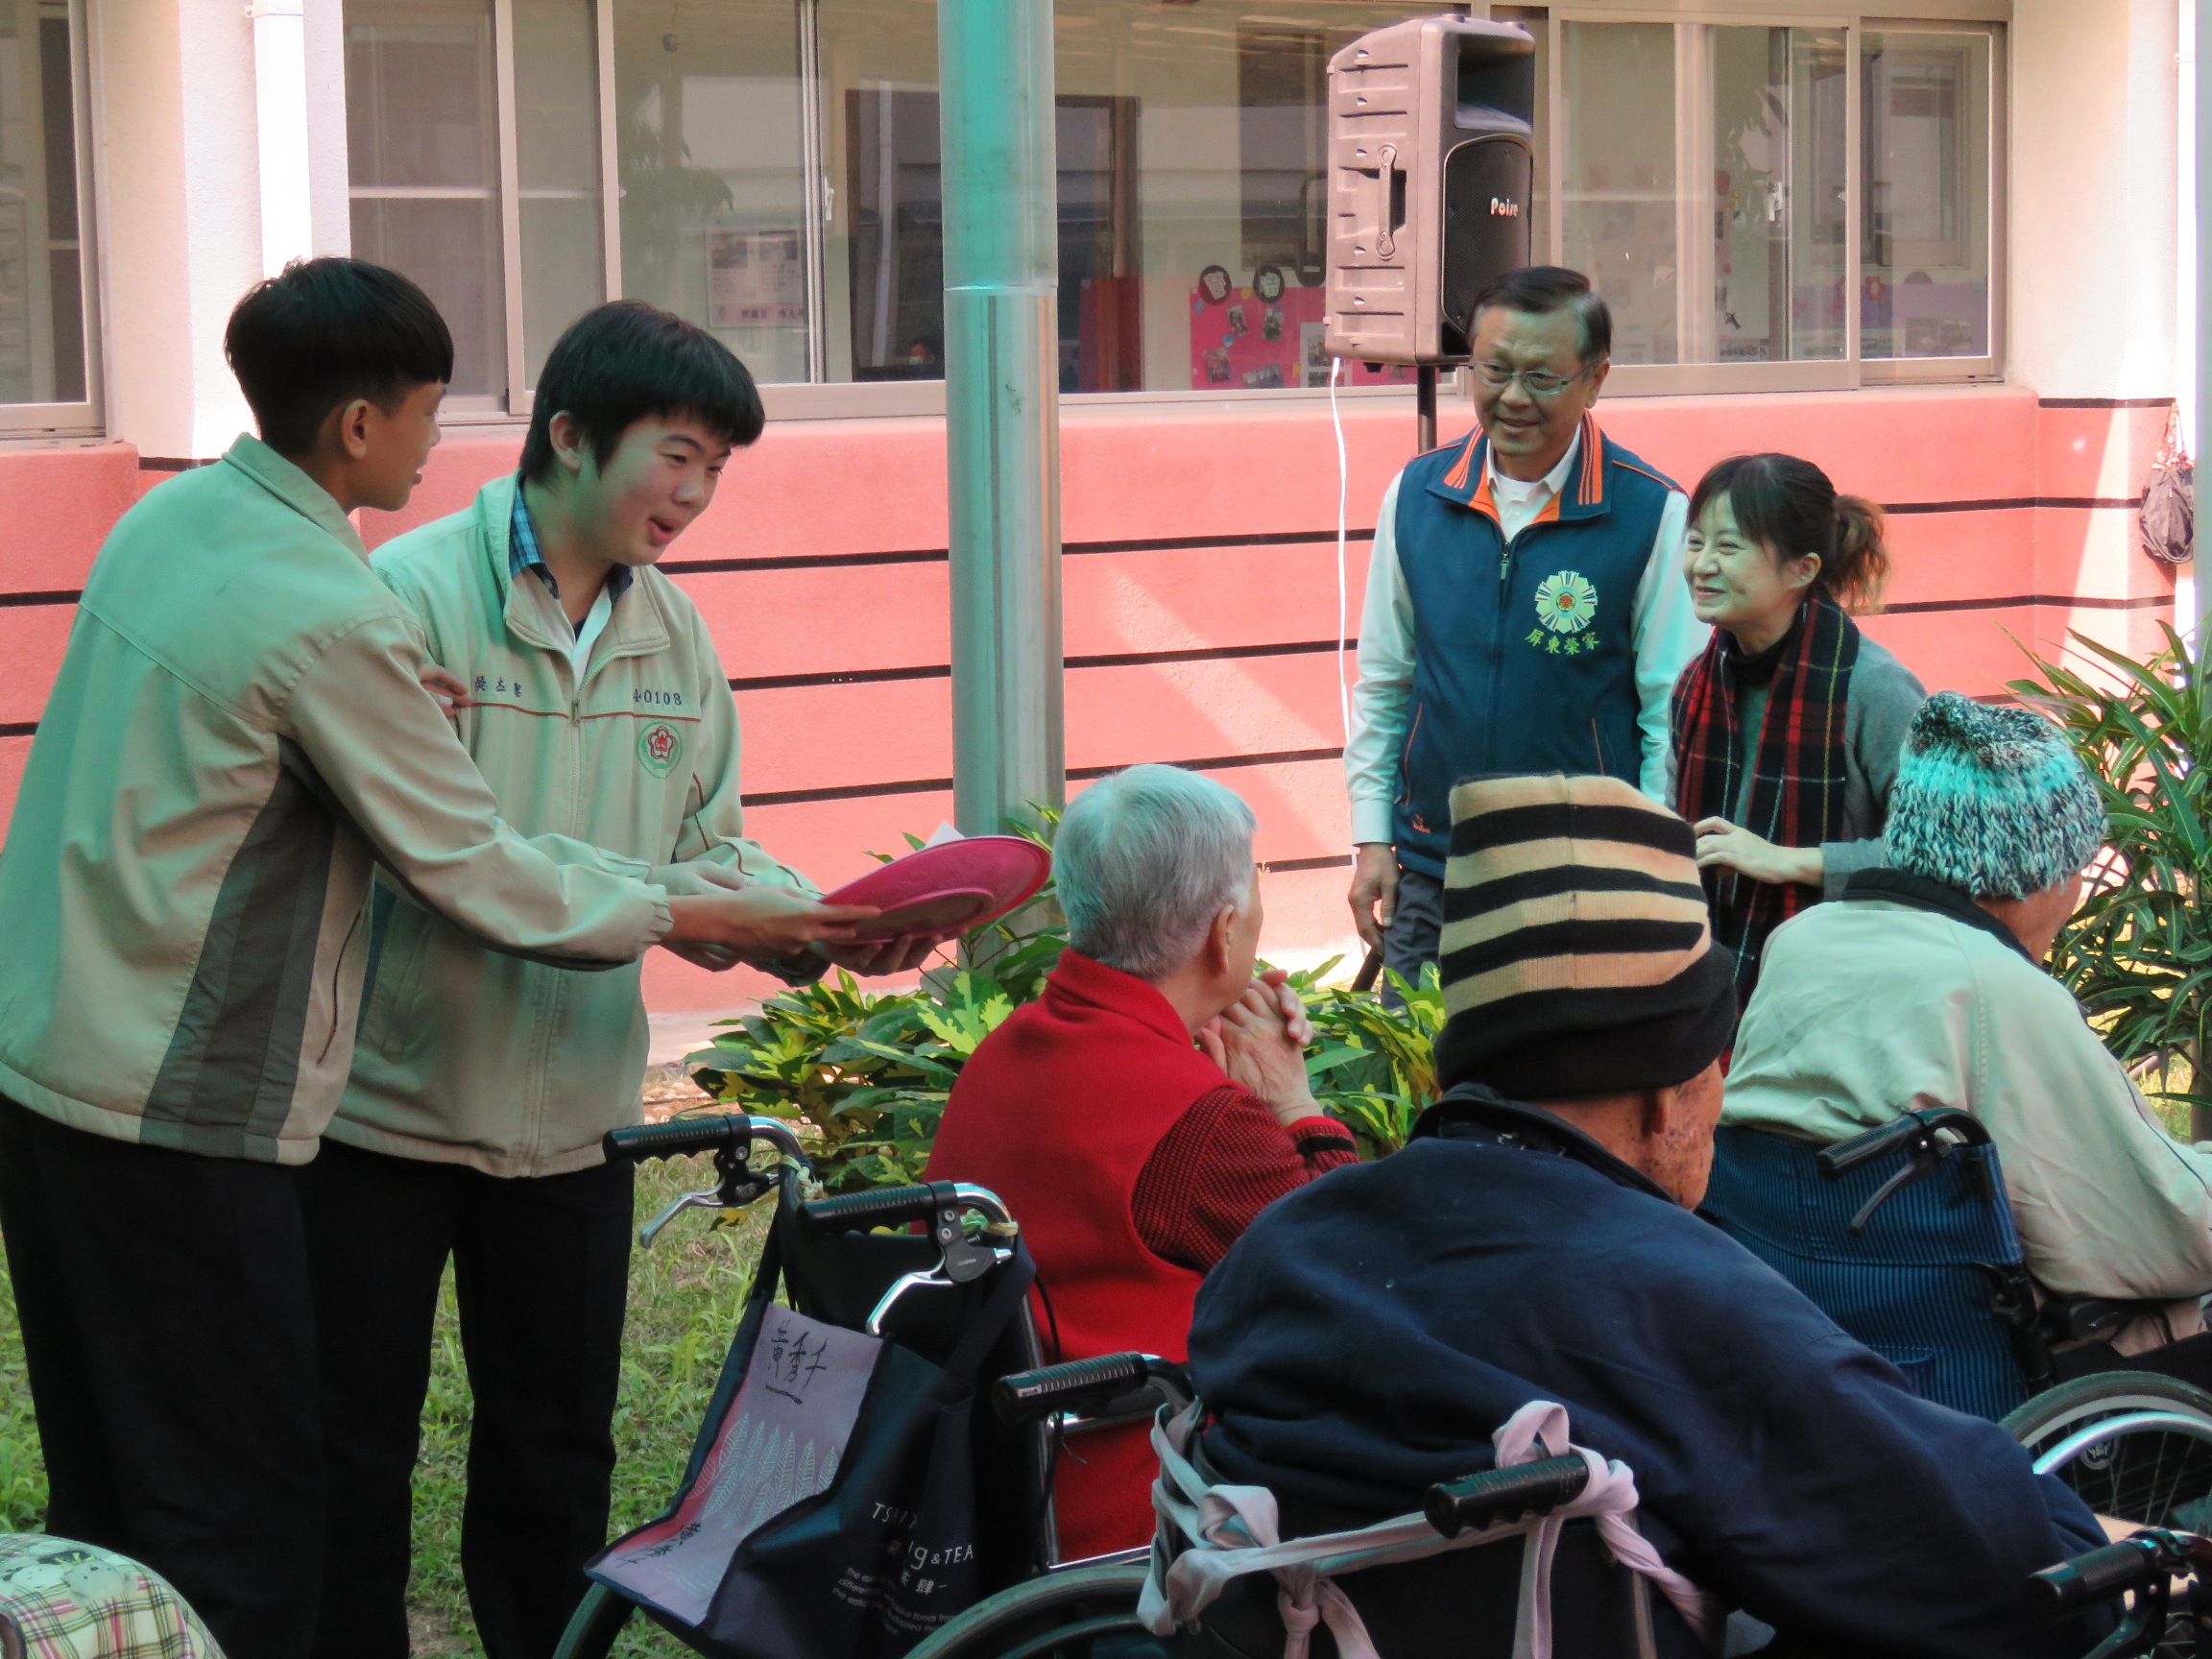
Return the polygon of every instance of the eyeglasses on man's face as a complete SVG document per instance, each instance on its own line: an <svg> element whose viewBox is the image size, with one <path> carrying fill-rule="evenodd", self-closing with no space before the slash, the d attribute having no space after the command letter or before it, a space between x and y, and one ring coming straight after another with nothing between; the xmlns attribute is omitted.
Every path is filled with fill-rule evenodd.
<svg viewBox="0 0 2212 1659"><path fill-rule="evenodd" d="M1555 397L1585 373L1586 368L1566 376L1541 370L1515 371L1503 363L1487 362L1475 365L1477 381L1488 391L1502 394L1518 382L1527 395L1540 401Z"/></svg>

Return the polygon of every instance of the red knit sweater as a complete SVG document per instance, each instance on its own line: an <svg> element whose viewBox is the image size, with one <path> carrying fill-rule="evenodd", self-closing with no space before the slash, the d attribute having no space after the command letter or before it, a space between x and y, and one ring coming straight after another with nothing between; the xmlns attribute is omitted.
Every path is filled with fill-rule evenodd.
<svg viewBox="0 0 2212 1659"><path fill-rule="evenodd" d="M1266 1204L1356 1154L1343 1129L1326 1118L1306 1118L1287 1134L1262 1101L1233 1083L1194 1046L1178 1014L1154 986L1067 950L1037 1001L1018 1010L972 1055L953 1090L935 1140L926 1178L974 1182L998 1192L1020 1224L1040 1274L1039 1323L1048 1350L1069 1360L1130 1349L1183 1359L1194 1296L1204 1273ZM1060 1468L1057 1491L1063 1559L1142 1544L1149 1537L1152 1457L1144 1430L1138 1426L1074 1437Z"/></svg>

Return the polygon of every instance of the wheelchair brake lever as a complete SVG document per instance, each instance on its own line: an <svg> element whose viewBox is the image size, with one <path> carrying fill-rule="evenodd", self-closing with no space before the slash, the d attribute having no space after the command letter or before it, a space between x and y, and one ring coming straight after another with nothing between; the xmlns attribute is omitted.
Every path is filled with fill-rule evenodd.
<svg viewBox="0 0 2212 1659"><path fill-rule="evenodd" d="M1947 1153L1931 1139L1913 1149L1906 1166L1898 1170L1874 1192L1848 1224L1848 1233L1853 1237L1860 1236L1878 1209L1899 1190L1933 1172Z"/></svg>
<svg viewBox="0 0 2212 1659"><path fill-rule="evenodd" d="M736 1209L750 1203L779 1184L779 1175L750 1168L743 1150L726 1146L715 1153L713 1162L719 1177L716 1187L681 1194L666 1206L638 1233L639 1247L650 1248L661 1232L684 1211L697 1206L724 1210Z"/></svg>
<svg viewBox="0 0 2212 1659"><path fill-rule="evenodd" d="M650 1248L661 1232L684 1211L695 1207L722 1208L722 1189L718 1187L681 1194L667 1205L639 1231L638 1240L641 1247Z"/></svg>

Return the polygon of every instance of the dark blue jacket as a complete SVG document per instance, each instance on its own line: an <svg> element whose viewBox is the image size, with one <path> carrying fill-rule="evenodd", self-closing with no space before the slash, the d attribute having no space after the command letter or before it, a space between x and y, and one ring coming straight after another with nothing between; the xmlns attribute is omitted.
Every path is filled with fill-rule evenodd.
<svg viewBox="0 0 2212 1659"><path fill-rule="evenodd" d="M1791 1639L1790 1653L1938 1656L1954 1659L2079 1654L2089 1645L2081 1625L2047 1629L2023 1606L2030 1573L2104 1542L2089 1511L2057 1480L2034 1476L2025 1451L1998 1426L1919 1399L1890 1364L1854 1341L1753 1256L1557 1118L1461 1087L1423 1123L1432 1133L1382 1162L1340 1169L1265 1210L1210 1275L1198 1298L1189 1355L1199 1389L1216 1419L1204 1443L1226 1479L1382 1515L1415 1509L1428 1483L1490 1467L1492 1431L1532 1398L1567 1406L1574 1439L1631 1466L1643 1500L1638 1523L1673 1567ZM1685 1624L1655 1596L1664 1654L1699 1652Z"/></svg>
<svg viewBox="0 0 2212 1659"><path fill-rule="evenodd" d="M1504 541L1487 483L1487 441L1479 432L1413 461L1402 475L1396 499L1395 544L1413 616L1415 666L1394 830L1399 858L1407 866L1441 878L1450 829L1449 790L1463 778L1486 774L1602 773L1638 784L1643 764L1632 613L1672 484L1600 432L1585 416L1578 457L1560 494L1509 544Z"/></svg>

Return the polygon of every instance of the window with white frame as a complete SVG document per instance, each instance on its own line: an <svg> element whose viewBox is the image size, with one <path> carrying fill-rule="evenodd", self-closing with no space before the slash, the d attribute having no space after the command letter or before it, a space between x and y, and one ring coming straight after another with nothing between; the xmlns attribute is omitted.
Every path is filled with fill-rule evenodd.
<svg viewBox="0 0 2212 1659"><path fill-rule="evenodd" d="M551 339L579 311L613 293L651 299L714 330L768 383L941 380L943 324L935 12L930 0L346 0L354 251L417 276L454 325L460 405L520 412ZM1490 9L1530 29L1539 50L1537 256L1586 270L1615 309L1619 390L1805 386L1994 373L2001 313L1995 289L1999 34L1990 23L1868 23L1852 13L1714 22L1594 4ZM1435 9L1396 0L1060 0L1056 6L1062 390L1261 392L1322 384L1320 225L1328 58L1364 31ZM1405 377L1355 365L1354 381Z"/></svg>
<svg viewBox="0 0 2212 1659"><path fill-rule="evenodd" d="M91 275L86 234L85 110L82 9L74 0L0 0L0 431L88 431L95 424Z"/></svg>

